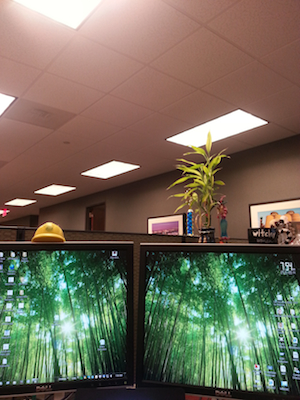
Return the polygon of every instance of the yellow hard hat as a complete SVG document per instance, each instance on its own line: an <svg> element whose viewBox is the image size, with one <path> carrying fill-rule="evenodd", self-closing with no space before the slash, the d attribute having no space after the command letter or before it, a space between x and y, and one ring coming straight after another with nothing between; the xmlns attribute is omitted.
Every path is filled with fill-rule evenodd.
<svg viewBox="0 0 300 400"><path fill-rule="evenodd" d="M63 232L61 228L57 225L51 222L47 222L43 224L35 231L34 237L30 240L33 242L65 242L65 240Z"/></svg>

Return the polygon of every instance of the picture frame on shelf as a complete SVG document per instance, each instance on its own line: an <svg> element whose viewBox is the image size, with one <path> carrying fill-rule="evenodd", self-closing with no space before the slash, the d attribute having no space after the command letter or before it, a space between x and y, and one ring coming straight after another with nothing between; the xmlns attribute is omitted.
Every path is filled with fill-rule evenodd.
<svg viewBox="0 0 300 400"><path fill-rule="evenodd" d="M276 213L281 216L282 215L286 215L288 212L293 218L293 215L300 215L300 198L296 199L292 199L273 202L260 203L256 204L250 204L249 208L250 228L260 228L262 224L265 227L267 218L271 215Z"/></svg>
<svg viewBox="0 0 300 400"><path fill-rule="evenodd" d="M174 214L176 215L171 215L156 217L149 217L147 220L147 233L150 234L177 235L184 235L186 231L185 227L186 223L186 214Z"/></svg>

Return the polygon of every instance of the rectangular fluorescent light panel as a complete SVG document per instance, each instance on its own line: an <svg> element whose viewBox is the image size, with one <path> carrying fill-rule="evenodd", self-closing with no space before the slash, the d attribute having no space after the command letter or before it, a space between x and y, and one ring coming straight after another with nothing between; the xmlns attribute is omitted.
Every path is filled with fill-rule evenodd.
<svg viewBox="0 0 300 400"><path fill-rule="evenodd" d="M76 189L76 187L67 186L61 185L53 184L38 190L34 192L36 194L52 196L56 196L72 191Z"/></svg>
<svg viewBox="0 0 300 400"><path fill-rule="evenodd" d="M102 0L13 0L20 4L52 19L70 27L76 29L83 21L95 8Z"/></svg>
<svg viewBox="0 0 300 400"><path fill-rule="evenodd" d="M0 93L0 117L4 112L15 99L15 97L7 95Z"/></svg>
<svg viewBox="0 0 300 400"><path fill-rule="evenodd" d="M107 179L111 177L119 175L136 169L140 168L140 166L122 162L116 161L115 162L114 160L110 162L86 171L82 173L81 174L81 175L103 179Z"/></svg>
<svg viewBox="0 0 300 400"><path fill-rule="evenodd" d="M36 200L23 199L17 198L15 199L10 201L6 203L5 204L5 205L14 206L19 206L21 207L26 206L31 204L36 203Z"/></svg>
<svg viewBox="0 0 300 400"><path fill-rule="evenodd" d="M207 135L210 130L213 142L215 142L260 126L267 124L268 122L239 109L230 113L183 132L171 137L165 140L186 146L195 146L200 147L206 144Z"/></svg>

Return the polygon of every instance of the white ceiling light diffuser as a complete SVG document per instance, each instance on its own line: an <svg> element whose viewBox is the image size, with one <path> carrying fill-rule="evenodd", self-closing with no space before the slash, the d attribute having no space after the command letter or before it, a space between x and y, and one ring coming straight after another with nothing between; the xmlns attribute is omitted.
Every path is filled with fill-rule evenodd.
<svg viewBox="0 0 300 400"><path fill-rule="evenodd" d="M17 198L15 199L5 203L5 205L13 206L17 206L21 207L26 206L31 204L36 203L36 200L24 199Z"/></svg>
<svg viewBox="0 0 300 400"><path fill-rule="evenodd" d="M83 21L95 8L102 0L13 0L20 4L52 19L70 27L76 29Z"/></svg>
<svg viewBox="0 0 300 400"><path fill-rule="evenodd" d="M4 112L10 105L15 99L15 97L7 95L0 93L0 117Z"/></svg>
<svg viewBox="0 0 300 400"><path fill-rule="evenodd" d="M116 161L114 161L114 160L110 162L86 171L82 173L81 174L81 175L91 177L103 179L107 179L127 172L140 168L140 166L122 162Z"/></svg>
<svg viewBox="0 0 300 400"><path fill-rule="evenodd" d="M207 135L210 130L213 142L215 142L264 125L269 123L268 122L239 109L230 113L183 132L171 137L165 140L186 146L195 146L200 147L206 144Z"/></svg>
<svg viewBox="0 0 300 400"><path fill-rule="evenodd" d="M53 184L35 191L34 193L36 194L52 196L57 196L71 191L76 190L76 187L67 186L61 185Z"/></svg>

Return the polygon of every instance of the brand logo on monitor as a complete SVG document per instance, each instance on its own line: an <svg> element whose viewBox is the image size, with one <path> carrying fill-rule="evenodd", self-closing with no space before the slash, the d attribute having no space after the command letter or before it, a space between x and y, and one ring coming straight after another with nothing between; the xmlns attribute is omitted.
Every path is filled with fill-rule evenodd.
<svg viewBox="0 0 300 400"><path fill-rule="evenodd" d="M231 398L232 396L230 391L222 390L215 390L215 395L218 396L224 397Z"/></svg>
<svg viewBox="0 0 300 400"><path fill-rule="evenodd" d="M52 390L52 386L50 385L42 385L40 386L36 386L36 391L39 392L51 391Z"/></svg>

